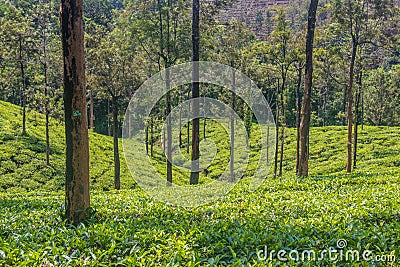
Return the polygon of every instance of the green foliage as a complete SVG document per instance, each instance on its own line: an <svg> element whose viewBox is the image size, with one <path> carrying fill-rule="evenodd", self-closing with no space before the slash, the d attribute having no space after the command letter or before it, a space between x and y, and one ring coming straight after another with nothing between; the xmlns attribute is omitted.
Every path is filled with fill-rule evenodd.
<svg viewBox="0 0 400 267"><path fill-rule="evenodd" d="M365 85L365 92L364 94L366 114L368 121L371 125L400 125L400 109L398 103L400 103L400 93L399 89L400 73L400 66L395 66L387 72L382 68L380 68L366 72Z"/></svg>
<svg viewBox="0 0 400 267"><path fill-rule="evenodd" d="M19 137L19 109L8 103L0 102L0 126L2 130L0 140L0 181L2 189L0 193L0 266L40 266L44 265L77 266L84 265L93 266L272 266L282 264L276 260L258 261L256 253L267 245L269 251L284 249L313 249L317 252L336 246L337 239L347 239L347 249L368 249L376 253L389 254L394 252L399 259L400 202L400 163L398 158L400 147L400 127L367 127L360 131L358 168L350 175L344 174L345 158L345 127L312 128L310 144L311 164L311 177L304 179L296 178L294 172L295 130L289 128L286 140L285 176L275 181L270 174L264 183L256 192L250 192L244 178L235 189L222 199L210 205L189 209L174 207L155 201L137 187L129 188L133 183L128 173L124 170L121 181L123 190L104 192L112 187L112 138L90 133L91 157L92 213L87 222L76 227L68 225L62 219L63 192L55 192L63 181L63 130L57 121L51 119L52 167L44 167L43 128L43 118L39 115L30 114L36 121L28 120L28 137ZM226 165L229 158L221 128L210 123L206 137L219 143L221 161L210 168L210 177L217 175L219 166ZM255 155L258 147L257 131L255 126L250 144ZM331 261L303 263L303 266L333 266ZM349 266L348 262L336 262L334 266ZM157 147L155 162L162 151ZM293 261L290 266L302 265ZM356 262L357 266L368 262ZM380 266L391 266L388 262Z"/></svg>
<svg viewBox="0 0 400 267"><path fill-rule="evenodd" d="M51 166L46 166L45 157L45 121L44 116L33 111L28 113L27 130L27 136L20 136L21 120L22 113L19 108L11 104L0 101L0 126L2 130L0 134L0 191L5 192L24 192L38 189L46 191L58 191L63 189L65 177L65 144L64 129L60 121L53 119L50 120L50 138L51 154L50 156ZM90 132L91 184L91 189L106 190L110 190L113 186L113 149L112 138ZM121 164L122 168L121 173L125 177L122 181L122 187L127 188L133 187L135 183L129 174L126 166L123 161Z"/></svg>

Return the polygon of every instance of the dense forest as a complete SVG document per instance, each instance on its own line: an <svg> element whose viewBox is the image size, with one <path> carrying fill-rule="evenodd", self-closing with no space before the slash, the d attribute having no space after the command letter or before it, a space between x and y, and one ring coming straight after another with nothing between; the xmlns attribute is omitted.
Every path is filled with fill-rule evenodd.
<svg viewBox="0 0 400 267"><path fill-rule="evenodd" d="M0 208L15 205L6 199L14 192L56 191L65 187L65 200L60 217L68 222L67 227L88 227L101 223L106 224L111 211L98 215L91 205L89 188L95 188L97 203L110 203L96 192L120 192L139 196L134 201L150 198L137 191L136 182L155 199L185 207L202 206L203 191L178 194L174 185L192 189L199 185L212 184L225 174L229 183L258 175L267 181L261 190L280 193L272 197L279 203L301 182L311 193L313 186L324 199L343 184L349 185L348 193L363 186L355 201L377 201L364 185L385 183L380 175L388 176L382 192L382 202L394 204L386 215L391 229L383 239L390 244L376 249L388 253L399 244L398 238L390 241L398 226L398 186L390 196L390 188L399 181L396 134L400 124L400 2L396 0L313 0L309 1L159 0L63 0L59 1L49 0L0 0L0 111L1 115L0 156ZM182 264L186 266L213 265L251 266L250 259L255 255L241 250L239 243L247 250L251 246L231 240L219 251L193 252L193 262L187 254L172 258L162 255L154 265ZM217 62L232 70L232 89L200 82L202 62ZM167 91L145 117L146 106L153 98L151 89L147 99L138 103L131 100L143 93L143 86L160 73ZM222 124L206 117L206 99L214 99L230 107ZM174 67L190 63L192 81L173 88ZM238 85L244 80L250 85L244 91L259 87L261 95L251 106ZM7 267L20 260L8 246L0 245L0 266L3 258ZM91 251L92 264L113 262L117 264L127 255L128 247L126 252L113 252L98 262ZM152 175L148 162L161 174L166 191L146 190L146 186L155 187ZM257 105L268 111L273 124L263 127L254 109ZM193 215L209 219L215 215L205 207L198 208ZM217 248L216 237L198 237L198 242ZM230 227L243 227L239 211L235 209ZM169 115L179 109L179 132L174 136L175 127ZM71 250L66 264L87 265L78 254L74 263ZM185 172L175 164L188 159L190 163ZM9 238L11 229L0 233L0 242ZM144 264L139 257L125 265L136 266ZM139 251L145 259L142 249L153 247L151 242L140 245ZM296 198L304 202L308 198L294 189ZM167 205L155 208L162 218L165 214L159 209L174 209ZM241 187L234 192L258 197ZM218 210L220 218L230 211L227 206ZM52 200L46 199L38 206L57 205ZM190 221L190 213L183 208L178 212ZM307 221L302 216L303 205L292 213ZM245 214L257 231L262 226ZM267 237L250 244L258 246L269 241ZM213 161L208 167L200 168L203 159ZM224 255L228 249L230 256L218 263L218 256ZM41 256L41 265L56 261ZM383 220L374 217L370 223L379 225ZM358 226L360 231L372 228L368 224ZM187 197L193 205L179 205ZM330 179L338 179L339 185L328 184ZM187 108L180 105L189 100L193 101ZM235 134L246 136L243 140L234 138ZM246 232L243 240L249 240L251 234ZM232 204L236 201L231 195L227 201ZM312 211L316 217L320 212L314 207ZM248 201L248 208L259 215ZM275 249L285 247L285 243L279 243ZM212 109L217 110L217 104L208 104ZM367 244L373 243L374 238L368 237ZM18 159L21 154L27 153L25 159ZM292 222L285 223L288 229L293 226ZM119 199L111 196L112 201L120 203ZM121 217L131 216L121 211Z"/></svg>

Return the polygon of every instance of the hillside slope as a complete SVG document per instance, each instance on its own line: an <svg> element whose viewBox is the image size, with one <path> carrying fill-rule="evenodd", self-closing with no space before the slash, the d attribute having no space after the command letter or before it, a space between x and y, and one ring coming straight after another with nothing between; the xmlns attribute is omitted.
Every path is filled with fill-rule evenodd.
<svg viewBox="0 0 400 267"><path fill-rule="evenodd" d="M92 187L96 189L91 193L91 206L94 212L86 223L75 227L66 224L63 218L64 193L53 191L63 185L63 127L52 120L52 168L44 165L44 139L43 117L31 112L28 117L28 137L20 137L20 110L11 104L0 102L0 178L2 190L0 194L0 266L284 266L346 266L397 266L400 255L398 249L400 245L400 169L399 164L400 128L366 127L360 134L360 144L359 167L350 175L344 174L346 130L342 127L313 128L311 134L311 175L307 178L298 178L294 176L295 141L293 129L289 129L286 147L283 178L275 180L269 178L257 191L251 191L241 183L225 197L211 204L191 209L173 206L156 201L137 187L131 188L133 183L125 168L122 180L124 190L104 192L100 190L112 188L112 149L111 138L91 133ZM338 240L345 243L344 252L357 249L361 253L368 248L375 255L392 255L396 257L395 262L387 257L385 262L367 261L329 260L325 250L337 248ZM297 260L279 261L274 253L273 258L258 258L257 253L264 248L269 251L312 250L319 256L325 257L303 262ZM214 166L210 172L216 172L219 166ZM219 142L219 133L212 136ZM217 165L227 164L223 159Z"/></svg>
<svg viewBox="0 0 400 267"><path fill-rule="evenodd" d="M65 159L65 138L64 127L60 121L53 119L50 120L50 134L51 154L50 158L51 166L46 166L45 159L45 119L43 115L36 112L28 112L27 117L27 136L22 136L22 113L19 107L0 100L0 191L15 192L39 189L47 191L62 190L64 185ZM94 133L90 132L90 163L91 189L109 190L113 188L113 149L112 138ZM134 184L132 179L127 170L123 160L122 161L122 177L121 181L124 188L129 188Z"/></svg>
<svg viewBox="0 0 400 267"><path fill-rule="evenodd" d="M45 191L62 190L64 185L64 156L65 152L64 129L62 123L54 119L50 119L51 166L45 166L45 123L43 115L35 112L29 112L27 118L27 136L21 136L21 111L19 107L6 102L0 101L0 191L14 192L40 189ZM360 129L358 149L358 166L352 175L374 175L396 173L400 173L400 127L365 127L364 131ZM346 129L342 127L311 128L310 151L310 174L314 176L330 176L345 175L346 145ZM91 189L111 190L113 186L113 153L112 138L110 137L90 132L90 161ZM216 143L219 151L213 163L208 169L207 178L202 172L200 181L218 177L229 163L229 138L220 126L208 122L208 139ZM295 170L295 146L296 142L294 129L288 129L286 138L284 164L284 177L293 177ZM258 136L254 132L250 139L251 152L249 165L245 175L251 175L251 171L256 168L257 156L257 149L260 145ZM133 178L126 166L125 161L121 152L121 176L122 188L129 188L134 187L135 183ZM153 162L161 174L165 175L165 158L160 147L156 146ZM189 172L183 172L174 167L174 181L181 185L188 182ZM186 131L183 131L183 140L187 139L185 135Z"/></svg>

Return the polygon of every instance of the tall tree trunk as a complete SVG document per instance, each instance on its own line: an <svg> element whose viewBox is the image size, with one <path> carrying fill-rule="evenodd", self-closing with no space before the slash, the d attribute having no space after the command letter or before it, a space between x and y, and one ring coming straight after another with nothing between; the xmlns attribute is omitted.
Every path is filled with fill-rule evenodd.
<svg viewBox="0 0 400 267"><path fill-rule="evenodd" d="M235 181L234 168L234 157L235 149L234 151L235 141L234 135L235 133L235 119L234 115L236 103L235 91L236 83L236 74L234 69L232 69L232 85L231 104L230 125L230 181L233 182Z"/></svg>
<svg viewBox="0 0 400 267"><path fill-rule="evenodd" d="M43 65L44 79L44 86L45 106L45 126L46 146L46 162L47 166L50 166L50 147L49 126L49 116L50 110L48 98L48 74L47 69L48 69L47 65L47 61L46 40L46 36L44 30L43 33L43 40L44 42L43 47L44 61Z"/></svg>
<svg viewBox="0 0 400 267"><path fill-rule="evenodd" d="M361 94L361 125L362 125L361 129L364 130L364 92L362 89Z"/></svg>
<svg viewBox="0 0 400 267"><path fill-rule="evenodd" d="M49 166L50 166L50 144L49 127L49 108L47 103L46 107L45 122L45 127L46 145L46 165ZM47 94L47 93L48 92L44 93Z"/></svg>
<svg viewBox="0 0 400 267"><path fill-rule="evenodd" d="M93 130L94 128L94 101L93 96L92 89L90 89L89 98L90 96L90 114L89 118L90 116L89 128Z"/></svg>
<svg viewBox="0 0 400 267"><path fill-rule="evenodd" d="M188 104L188 109L187 114L188 118L187 123L187 131L186 135L187 133L186 140L187 138L186 143L187 143L186 146L186 150L187 154L189 154L190 140L190 120L189 122L190 114L190 101ZM190 87L188 90L187 100L190 100Z"/></svg>
<svg viewBox="0 0 400 267"><path fill-rule="evenodd" d="M274 179L278 178L277 177L278 160L279 146L279 79L278 82L276 89L276 104L275 102L276 110L275 119L276 123L275 134L275 149L274 168Z"/></svg>
<svg viewBox="0 0 400 267"><path fill-rule="evenodd" d="M353 162L354 168L356 168L357 162L357 154L358 134L358 127L359 109L360 99L362 87L362 71L360 71L358 79L358 89L356 95L355 109L354 124L354 149Z"/></svg>
<svg viewBox="0 0 400 267"><path fill-rule="evenodd" d="M352 41L352 50L350 66L350 74L348 86L348 92L347 97L348 95L347 116L347 125L348 129L347 140L347 155L346 172L349 173L352 171L352 127L353 117L352 113L353 97L354 72L355 63L358 46L357 40L356 39L353 34Z"/></svg>
<svg viewBox="0 0 400 267"><path fill-rule="evenodd" d="M118 124L118 100L116 96L112 96L113 116L113 134L114 154L114 185L115 189L119 190L120 188L120 161L119 155L118 134L119 136L118 129L119 129Z"/></svg>
<svg viewBox="0 0 400 267"><path fill-rule="evenodd" d="M19 42L19 58L20 68L22 80L21 100L23 112L22 131L22 135L25 136L26 134L26 96L27 90L26 81L25 68L22 55L22 38L20 35Z"/></svg>
<svg viewBox="0 0 400 267"><path fill-rule="evenodd" d="M300 90L302 78L302 69L301 66L298 70L298 77L296 91L296 134L297 132L296 139L296 174L297 174L299 169L300 153L300 131L301 111L301 101Z"/></svg>
<svg viewBox="0 0 400 267"><path fill-rule="evenodd" d="M65 206L67 219L72 223L77 224L86 218L86 211L90 205L89 182L89 147L87 119L85 65L84 42L84 38L82 20L83 5L82 0L61 0L60 16L62 39L63 54L64 86L64 101L66 148L66 191Z"/></svg>
<svg viewBox="0 0 400 267"><path fill-rule="evenodd" d="M199 173L198 171L199 167L198 162L199 156L199 138L200 132L199 117L198 119L199 113L199 67L198 63L199 59L200 33L199 27L200 13L200 4L199 0L193 0L192 7L192 51L193 71L192 75L193 81L192 87L193 109L193 113L194 117L192 125L192 153L191 157L192 163L191 169L190 184L198 184L199 178Z"/></svg>
<svg viewBox="0 0 400 267"><path fill-rule="evenodd" d="M42 32L43 50L43 64L44 86L44 92L45 120L45 128L46 150L46 165L50 167L50 147L49 128L49 116L50 110L48 98L48 75L47 54L47 38L45 29L46 23L43 21L41 21Z"/></svg>
<svg viewBox="0 0 400 267"><path fill-rule="evenodd" d="M182 146L182 107L179 107L179 148L183 147ZM181 100L180 98L179 100Z"/></svg>
<svg viewBox="0 0 400 267"><path fill-rule="evenodd" d="M266 144L267 142L266 147L266 164L268 167L269 161L269 140L270 136L269 138L270 132L270 126L268 126L267 129L267 137Z"/></svg>
<svg viewBox="0 0 400 267"><path fill-rule="evenodd" d="M153 149L154 143L153 145L154 137L154 129L153 131L154 125L154 119L152 114L151 116L151 121L150 136L150 156L153 157Z"/></svg>
<svg viewBox="0 0 400 267"><path fill-rule="evenodd" d="M312 87L313 65L313 50L314 36L316 20L316 13L318 5L318 0L311 0L308 12L308 25L306 41L306 54L305 77L305 83L303 99L301 114L300 133L300 158L299 167L297 175L303 177L308 176L309 158L309 135L311 112L311 101Z"/></svg>
<svg viewBox="0 0 400 267"><path fill-rule="evenodd" d="M149 126L147 122L145 130L145 143L146 151L146 155L149 155Z"/></svg>
<svg viewBox="0 0 400 267"><path fill-rule="evenodd" d="M281 121L281 142L280 157L279 168L279 172L278 176L281 177L282 177L283 173L283 168L284 148L285 137L286 119L286 114L285 109L286 109L284 101L284 91L286 83L286 74L284 74L282 78L282 84L280 98L282 112Z"/></svg>
<svg viewBox="0 0 400 267"><path fill-rule="evenodd" d="M325 127L327 124L327 95L329 91L330 85L328 80L328 83L326 91L324 92L323 99L323 108L322 106L323 112L323 126Z"/></svg>
<svg viewBox="0 0 400 267"><path fill-rule="evenodd" d="M203 101L203 139L206 140L206 127L207 123L206 112L206 101L204 96Z"/></svg>
<svg viewBox="0 0 400 267"><path fill-rule="evenodd" d="M167 142L166 147L167 157L166 161L167 165L167 185L172 185L172 135L171 116L169 116L169 115L171 111L171 105L170 84L170 72L167 66L166 71L166 86L167 90L166 101L166 111L167 121L166 119L167 127Z"/></svg>
<svg viewBox="0 0 400 267"><path fill-rule="evenodd" d="M162 140L162 146L163 152L165 155L166 151L166 132L164 128L163 127Z"/></svg>
<svg viewBox="0 0 400 267"><path fill-rule="evenodd" d="M108 136L111 136L111 126L110 111L110 100L111 99L107 98L107 128Z"/></svg>

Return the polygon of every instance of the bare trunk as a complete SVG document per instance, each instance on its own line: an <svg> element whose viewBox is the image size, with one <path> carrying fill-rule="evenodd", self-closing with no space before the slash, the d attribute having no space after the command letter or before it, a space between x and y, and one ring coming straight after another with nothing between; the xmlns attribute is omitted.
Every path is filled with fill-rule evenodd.
<svg viewBox="0 0 400 267"><path fill-rule="evenodd" d="M164 128L163 127L162 140L162 146L163 152L165 155L166 149L166 132Z"/></svg>
<svg viewBox="0 0 400 267"><path fill-rule="evenodd" d="M235 140L234 136L235 132L235 122L234 113L236 102L235 96L236 78L236 74L234 69L233 68L232 77L232 90L231 101L231 105L230 124L230 181L233 182L235 181L234 168L234 150Z"/></svg>
<svg viewBox="0 0 400 267"><path fill-rule="evenodd" d="M172 156L172 135L171 120L171 116L167 116L170 114L171 110L171 106L170 85L170 75L168 67L166 70L166 89L167 87L166 103L167 129L167 134L166 132L167 138L167 143L166 147L167 155L167 185L172 185L172 162L171 164Z"/></svg>
<svg viewBox="0 0 400 267"><path fill-rule="evenodd" d="M43 33L43 52L44 60L43 64L44 84L44 88L45 104L44 102L45 108L45 126L46 146L46 165L50 167L50 148L49 127L49 116L50 110L48 98L48 75L47 68L48 70L47 63L47 52L46 47L47 49L47 43L45 31L43 30L42 35Z"/></svg>
<svg viewBox="0 0 400 267"><path fill-rule="evenodd" d="M199 138L200 132L199 117L199 81L199 67L198 63L199 59L200 32L199 28L200 12L200 4L199 0L193 0L192 7L192 52L193 70L192 77L193 81L192 88L192 98L194 99L193 106L193 114L194 116L192 128L192 156L191 154L192 163L191 167L190 184L198 184L199 178L199 173L198 171L199 167L198 162L200 154L199 151Z"/></svg>
<svg viewBox="0 0 400 267"><path fill-rule="evenodd" d="M206 140L206 127L207 123L206 112L206 100L204 96L203 101L203 139Z"/></svg>
<svg viewBox="0 0 400 267"><path fill-rule="evenodd" d="M353 117L352 113L353 97L353 93L354 73L354 69L358 44L354 37L353 36L352 47L352 52L350 66L350 74L348 87L348 91L347 120L347 125L348 129L347 140L347 155L346 172L349 173L352 171L352 127Z"/></svg>
<svg viewBox="0 0 400 267"><path fill-rule="evenodd" d="M47 100L48 94L47 86L48 88L47 81L47 63L44 63L44 84L45 90L44 88L45 102L45 126L46 146L46 162L47 166L50 166L50 146L49 127L49 112L50 114L48 99Z"/></svg>
<svg viewBox="0 0 400 267"><path fill-rule="evenodd" d="M89 94L90 100L90 114L89 118L90 116L89 128L93 130L94 128L94 102L92 90L90 90L90 96Z"/></svg>
<svg viewBox="0 0 400 267"><path fill-rule="evenodd" d="M358 134L358 129L359 107L360 99L362 87L362 71L360 71L358 81L358 89L356 95L355 109L354 126L354 149L353 162L354 168L356 168L357 162L357 154Z"/></svg>
<svg viewBox="0 0 400 267"><path fill-rule="evenodd" d="M187 116L188 114L187 130L186 151L189 155L190 139L190 124L189 120L190 116L190 102L189 102L188 107L188 111ZM190 98L190 90L188 90L188 92L187 99L189 100Z"/></svg>
<svg viewBox="0 0 400 267"><path fill-rule="evenodd" d="M70 1L72 0L61 0L60 16L63 52L64 82L64 101L65 123L66 145L66 191L65 206L67 219L72 223L77 224L86 218L86 211L90 205L89 182L89 146L87 120L86 97L85 62L84 49L84 38L82 20L82 0Z"/></svg>
<svg viewBox="0 0 400 267"><path fill-rule="evenodd" d="M26 81L25 68L22 55L22 37L20 37L19 42L19 59L21 75L22 78L21 101L23 111L22 130L22 135L25 136L26 134L26 88L27 90Z"/></svg>
<svg viewBox="0 0 400 267"><path fill-rule="evenodd" d="M46 120L45 125L46 145L46 165L49 166L50 166L50 145L49 128L49 113L50 112L46 111Z"/></svg>
<svg viewBox="0 0 400 267"><path fill-rule="evenodd" d="M110 111L110 101L108 97L107 99L107 124L108 136L111 136L111 126Z"/></svg>
<svg viewBox="0 0 400 267"><path fill-rule="evenodd" d="M150 136L150 156L153 157L153 149L154 143L153 145L154 135L154 129L153 131L154 125L154 120L152 115L151 117L151 121Z"/></svg>
<svg viewBox="0 0 400 267"><path fill-rule="evenodd" d="M361 122L362 128L360 129L364 130L364 94L362 90L361 95Z"/></svg>
<svg viewBox="0 0 400 267"><path fill-rule="evenodd" d="M268 167L269 161L269 140L270 136L269 138L270 132L270 126L268 126L267 129L267 137L266 144L267 142L266 147L266 163Z"/></svg>
<svg viewBox="0 0 400 267"><path fill-rule="evenodd" d="M120 188L120 161L119 155L118 134L119 136L118 129L119 129L118 124L118 100L116 96L112 96L113 116L113 134L114 154L114 185L115 189L119 190Z"/></svg>
<svg viewBox="0 0 400 267"><path fill-rule="evenodd" d="M280 93L282 114L281 119L281 142L280 157L279 168L279 172L278 176L281 177L282 177L283 173L283 168L284 148L285 136L286 120L285 109L286 109L284 101L284 92L286 81L286 77L283 77L282 82L281 95ZM287 75L282 75L285 76Z"/></svg>
<svg viewBox="0 0 400 267"><path fill-rule="evenodd" d="M182 109L180 106L179 111L179 148L183 147L182 146Z"/></svg>
<svg viewBox="0 0 400 267"><path fill-rule="evenodd" d="M299 169L300 155L300 130L301 110L301 101L300 90L302 78L302 70L301 66L298 70L298 78L296 90L296 101L297 99L296 106L296 130L297 134L296 139L296 174L297 174Z"/></svg>
<svg viewBox="0 0 400 267"><path fill-rule="evenodd" d="M149 127L147 123L145 130L145 141L146 151L146 155L149 155Z"/></svg>
<svg viewBox="0 0 400 267"><path fill-rule="evenodd" d="M329 88L330 88L329 81L328 82L327 90L328 91L324 92L323 99L323 126L325 127L327 124L327 96Z"/></svg>
<svg viewBox="0 0 400 267"><path fill-rule="evenodd" d="M318 5L318 0L311 0L311 1L308 13L308 27L306 41L306 54L305 77L305 83L303 99L301 114L300 133L300 155L299 168L297 174L299 176L304 177L308 176L309 158L309 135L311 112L311 101L312 87L313 65L313 47L314 37L316 18L316 13Z"/></svg>
<svg viewBox="0 0 400 267"><path fill-rule="evenodd" d="M278 160L279 146L279 98L279 81L278 79L278 84L276 90L276 104L275 102L276 110L275 119L276 123L275 134L275 149L274 168L274 179L278 178L277 177Z"/></svg>

